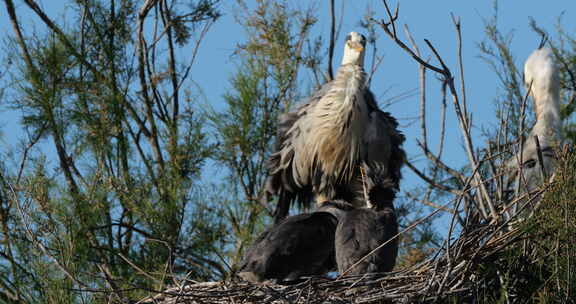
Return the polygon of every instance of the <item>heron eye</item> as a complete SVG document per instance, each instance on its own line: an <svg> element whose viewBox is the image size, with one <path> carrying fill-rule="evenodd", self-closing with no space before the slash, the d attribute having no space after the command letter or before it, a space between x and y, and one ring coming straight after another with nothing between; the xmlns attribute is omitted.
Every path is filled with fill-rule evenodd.
<svg viewBox="0 0 576 304"><path fill-rule="evenodd" d="M350 41L351 39L351 34L348 34L346 37L346 41Z"/></svg>
<svg viewBox="0 0 576 304"><path fill-rule="evenodd" d="M523 164L523 167L528 168L534 168L536 165L536 160L531 159L527 161Z"/></svg>

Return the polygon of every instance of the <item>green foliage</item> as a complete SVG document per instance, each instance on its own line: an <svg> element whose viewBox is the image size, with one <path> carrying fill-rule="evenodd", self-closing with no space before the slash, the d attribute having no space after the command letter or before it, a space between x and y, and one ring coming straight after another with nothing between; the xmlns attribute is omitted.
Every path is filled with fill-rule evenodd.
<svg viewBox="0 0 576 304"><path fill-rule="evenodd" d="M510 246L496 256L492 264L479 266L479 275L484 278L486 285L481 289L483 293L480 297L482 303L565 303L574 300L576 281L572 275L576 270L573 265L576 240L576 227L566 219L574 217L576 208L573 201L573 187L576 176L574 166L576 158L573 153L564 151L560 157L559 165L553 185L546 193L538 208L530 218L521 224L525 236L522 241ZM519 64L512 54L513 33L504 34L498 29L497 6L494 17L486 22L486 30L487 40L479 45L482 56L493 68L500 80L501 85L500 92L495 101L498 110L497 115L501 122L497 132L492 131L487 133L494 151L510 153L498 156L505 160L516 151L507 148L509 144L528 133L534 120L531 114L532 102L527 98L522 80L522 69L516 66ZM573 43L574 39L562 29L560 21L556 27L559 34L557 40L550 39L546 31L538 26L532 19L530 25L535 32L540 34L554 53L560 69L561 102L561 114L564 122L562 132L567 142L575 142L574 125L570 118L574 111L573 107L575 86L573 66L566 64L576 59L576 50ZM534 49L538 48L538 41L534 42Z"/></svg>
<svg viewBox="0 0 576 304"><path fill-rule="evenodd" d="M302 12L289 6L288 2L266 1L258 1L254 11L249 10L244 2L237 1L241 12L237 18L250 37L248 41L240 46L236 53L239 62L237 71L230 81L231 89L224 97L226 109L219 113L212 111L207 114L214 127L214 138L219 144L212 157L225 171L226 178L220 187L227 188L226 197L219 197L234 236L229 240L233 244L229 252L230 264L236 265L241 257L245 247L262 229L272 208L261 201L262 188L267 174L266 161L274 144L278 115L290 108L294 101L299 99L299 92L297 82L306 57L303 53L303 45L309 40L309 31L315 20L311 11Z"/></svg>
<svg viewBox="0 0 576 304"><path fill-rule="evenodd" d="M576 155L572 151L563 153L559 169L556 174L554 183L549 191L545 195L539 208L524 226L530 236L525 245L527 254L534 265L534 273L542 284L534 289L533 297L542 303L563 303L574 298L576 294L576 264L576 223L574 219L576 215L576 190L574 186L576 182Z"/></svg>
<svg viewBox="0 0 576 304"><path fill-rule="evenodd" d="M573 262L576 258L576 225L573 220L576 215L576 203L573 199L576 191L573 186L576 182L576 156L573 151L564 151L561 156L560 166L553 183L546 193L532 216L519 224L519 228L522 232L522 237L519 241L513 242L503 250L495 254L491 263L484 263L478 266L476 270L478 276L484 279L485 285L478 288L481 293L478 297L481 303L568 303L572 301L576 292L576 266Z"/></svg>
<svg viewBox="0 0 576 304"><path fill-rule="evenodd" d="M266 174L265 162L273 144L278 114L289 109L301 95L297 85L302 67L318 70L320 41L309 41L309 31L315 20L312 9L305 11L289 7L288 2L259 1L254 11L239 1L238 6L243 12L240 21L251 38L237 50L238 72L231 79L231 90L223 97L227 107L223 112L199 112L187 81L191 65L178 57L177 48L189 48L193 37L201 37L220 14L217 0L191 1L187 6L178 1L141 2L126 0L107 1L72 1L70 5L74 28L46 21L47 33L14 38L6 47L16 67L9 76L16 86L10 90L11 109L23 113L22 125L28 135L4 154L15 160L2 168L2 247L7 254L0 258L0 295L9 300L29 302L112 302L143 297L146 289L161 289L175 276L203 280L226 278L241 255L244 247L266 224L268 206L258 201ZM199 183L204 164L209 158L224 169L226 179L212 187ZM18 15L10 17L18 25ZM211 133L204 127L211 122Z"/></svg>
<svg viewBox="0 0 576 304"><path fill-rule="evenodd" d="M16 38L8 46L10 52L21 55L11 76L17 86L10 90L11 108L23 113L22 125L28 136L12 151L4 152L15 161L3 168L1 179L3 187L2 248L6 255L1 258L0 276L4 282L2 295L17 301L55 303L88 302L111 302L144 296L143 288L162 288L174 274L203 280L222 277L224 272L210 256L224 228L203 198L195 193L195 182L205 161L213 148L207 141L203 118L194 112L196 103L180 91L187 86L188 66L180 64L174 48L186 42L188 35L198 27L207 28L219 15L216 1L197 1L187 8L175 2L163 1L156 3L156 10L150 16L142 15L139 1L116 1L83 1L70 3L79 25L71 29L53 23L48 34ZM146 34L140 40L135 30L152 22L171 23L172 18L177 26L168 29L141 60L134 58L135 50L149 44ZM146 32L156 37L166 28L158 26Z"/></svg>

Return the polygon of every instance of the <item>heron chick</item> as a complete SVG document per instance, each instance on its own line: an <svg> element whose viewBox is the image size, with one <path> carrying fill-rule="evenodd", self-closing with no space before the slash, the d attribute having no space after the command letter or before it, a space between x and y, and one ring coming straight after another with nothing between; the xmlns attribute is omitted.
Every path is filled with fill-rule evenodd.
<svg viewBox="0 0 576 304"><path fill-rule="evenodd" d="M341 275L357 275L378 272L388 272L392 270L395 265L398 252L398 239L394 238L398 232L398 225L393 208L374 209L372 208L357 208L345 213L343 217L339 219L335 237L335 251L338 270Z"/></svg>
<svg viewBox="0 0 576 304"><path fill-rule="evenodd" d="M289 284L298 283L303 276L321 275L336 268L334 245L334 239L337 223L336 217L330 213L319 210L312 213L301 214L288 217L268 229L259 236L247 251L240 266L239 276L245 280L254 283L273 280L280 284Z"/></svg>
<svg viewBox="0 0 576 304"><path fill-rule="evenodd" d="M395 267L398 251L398 225L393 204L389 202L382 204L374 204L370 207L351 208L341 201L336 201L323 204L323 211L328 212L337 218L338 224L336 229L334 242L337 267L340 275L358 275L379 272L389 272ZM390 195L387 189L374 188L368 193L370 201L381 202L377 197Z"/></svg>

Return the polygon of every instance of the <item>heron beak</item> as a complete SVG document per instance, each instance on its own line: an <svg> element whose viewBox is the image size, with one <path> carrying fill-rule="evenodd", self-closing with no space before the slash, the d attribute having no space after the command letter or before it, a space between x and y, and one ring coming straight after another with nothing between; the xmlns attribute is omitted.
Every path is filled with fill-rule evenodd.
<svg viewBox="0 0 576 304"><path fill-rule="evenodd" d="M349 41L348 44L349 47L354 50L358 52L362 52L364 49L364 48L361 43L357 42L355 42Z"/></svg>

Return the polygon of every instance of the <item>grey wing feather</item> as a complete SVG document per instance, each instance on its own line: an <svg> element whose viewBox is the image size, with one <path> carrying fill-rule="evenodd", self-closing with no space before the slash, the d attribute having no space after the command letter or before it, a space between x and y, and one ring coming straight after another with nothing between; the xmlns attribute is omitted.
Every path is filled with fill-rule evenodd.
<svg viewBox="0 0 576 304"><path fill-rule="evenodd" d="M315 106L330 88L333 83L329 82L325 84L303 103L294 110L281 115L279 119L277 133L277 139L274 151L267 165L269 173L265 188L265 193L278 196L278 202L274 213L274 217L277 222L288 215L289 208L294 201L298 202L302 206L308 206L312 200L313 196L311 187L307 187L303 188L297 185L307 184L302 181L297 181L293 173L294 149L293 142L295 138L301 134L301 130L296 127L298 120L307 114L309 109ZM310 176L310 172L306 172L302 175ZM308 170L313 170L313 168L305 168ZM264 197L267 201L267 195Z"/></svg>
<svg viewBox="0 0 576 304"><path fill-rule="evenodd" d="M398 247L398 243L397 239L388 241L398 233L398 227L395 215L393 209L388 209L381 211L376 211L372 209L361 208L347 212L344 217L340 219L336 230L335 243L336 258L339 272L342 274L357 275L374 272L387 272L392 270L396 262ZM386 242L388 242L385 246L379 247Z"/></svg>
<svg viewBox="0 0 576 304"><path fill-rule="evenodd" d="M241 265L239 275L246 280L253 282L258 282L270 279L276 279L280 281L296 281L302 276L321 275L335 267L334 252L334 238L337 222L335 217L328 212L316 212L309 214L301 214L285 218L277 224L271 227L258 237L248 250Z"/></svg>
<svg viewBox="0 0 576 304"><path fill-rule="evenodd" d="M377 203L380 208L392 204L395 197L395 193L399 188L399 184L401 177L401 169L405 161L405 153L402 147L405 137L398 129L398 124L395 118L388 113L382 111L377 108L373 95L370 93L366 99L372 107L369 124L365 130L364 139L365 154L363 164L366 174L366 181L370 200Z"/></svg>

